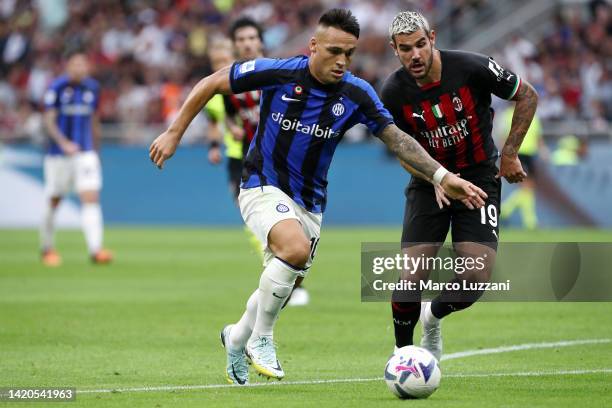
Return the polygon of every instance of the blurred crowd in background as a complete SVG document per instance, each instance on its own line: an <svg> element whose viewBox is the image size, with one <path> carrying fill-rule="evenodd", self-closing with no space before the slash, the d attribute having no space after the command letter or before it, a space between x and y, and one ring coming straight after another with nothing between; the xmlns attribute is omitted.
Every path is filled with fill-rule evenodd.
<svg viewBox="0 0 612 408"><path fill-rule="evenodd" d="M144 130L144 125L162 126L170 121L188 92L199 79L210 73L206 48L212 36L225 35L232 20L243 14L253 17L265 27L266 53L272 56L287 56L307 52L307 42L321 12L333 6L350 8L361 22L362 34L352 71L377 86L398 66L388 45L388 25L399 10L420 9L430 20L434 28L439 24L454 30L452 38L458 41L468 35L478 35L478 28L465 29L466 16L484 18L494 14L495 0L428 0L424 1L352 0L278 0L263 2L255 0L101 0L95 1L49 0L0 0L0 137L6 141L42 139L41 116L42 97L51 80L62 72L64 56L69 52L81 49L88 54L94 68L93 74L101 84L100 115L108 129L116 129L117 139L125 143L144 143L157 135ZM552 30L540 38L528 40L518 33L497 49L496 58L535 85L541 96L538 114L544 119L559 120L571 118L584 119L605 131L612 119L612 7L604 0L595 0L586 4L570 5L559 8ZM201 140L203 131L198 130L192 140ZM440 48L452 48L455 44L438 44Z"/></svg>
<svg viewBox="0 0 612 408"><path fill-rule="evenodd" d="M541 97L537 112L541 119L550 119L554 120L580 118L590 120L596 128L601 129L606 127L612 116L612 8L605 1L592 1L589 8L579 7L568 7L561 9L554 22L554 29L537 42L532 42L522 37L518 33L511 38L500 54L496 55L504 64L534 85Z"/></svg>

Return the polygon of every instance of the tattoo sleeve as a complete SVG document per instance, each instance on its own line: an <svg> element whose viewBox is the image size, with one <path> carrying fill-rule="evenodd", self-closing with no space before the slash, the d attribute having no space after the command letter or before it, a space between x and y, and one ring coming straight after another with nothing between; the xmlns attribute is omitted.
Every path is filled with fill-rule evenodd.
<svg viewBox="0 0 612 408"><path fill-rule="evenodd" d="M512 119L511 128L509 134L502 151L502 155L515 156L517 153L533 119L537 108L538 96L532 85L525 81L521 85L519 90L513 99L516 103Z"/></svg>
<svg viewBox="0 0 612 408"><path fill-rule="evenodd" d="M429 178L422 173L418 171L404 161L400 159L398 159L402 167L407 171L414 176L422 179L429 182L433 183L433 179Z"/></svg>
<svg viewBox="0 0 612 408"><path fill-rule="evenodd" d="M441 165L429 155L415 139L402 131L396 125L392 124L386 127L382 132L380 136L381 140L403 161L426 178L431 179L436 171Z"/></svg>

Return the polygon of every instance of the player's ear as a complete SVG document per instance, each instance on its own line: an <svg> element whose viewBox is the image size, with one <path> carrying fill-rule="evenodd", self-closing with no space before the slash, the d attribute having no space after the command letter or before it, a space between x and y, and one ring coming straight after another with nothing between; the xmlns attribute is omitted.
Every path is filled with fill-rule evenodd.
<svg viewBox="0 0 612 408"><path fill-rule="evenodd" d="M309 44L309 49L312 55L313 54L316 52L316 39L313 35L313 37L311 37Z"/></svg>
<svg viewBox="0 0 612 408"><path fill-rule="evenodd" d="M435 30L431 29L433 30L430 30L429 37L430 41L432 44L432 46L435 46L436 34Z"/></svg>
<svg viewBox="0 0 612 408"><path fill-rule="evenodd" d="M395 57L396 56L398 56L397 46L396 46L394 38L392 38L389 42L390 47L394 50Z"/></svg>

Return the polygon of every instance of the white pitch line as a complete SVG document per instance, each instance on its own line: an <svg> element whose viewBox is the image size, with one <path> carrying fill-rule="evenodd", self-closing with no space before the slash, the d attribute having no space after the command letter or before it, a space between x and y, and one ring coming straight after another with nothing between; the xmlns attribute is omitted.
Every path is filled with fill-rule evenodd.
<svg viewBox="0 0 612 408"><path fill-rule="evenodd" d="M576 340L552 342L536 343L529 343L517 345L492 348L479 349L475 350L470 350L443 355L441 359L443 361L479 355L488 355L508 352L525 350L561 347L566 347L580 345L611 343L612 339L586 339L584 340Z"/></svg>
<svg viewBox="0 0 612 408"><path fill-rule="evenodd" d="M519 372L497 373L485 373L463 374L448 374L443 377L450 378L468 378L491 377L520 377L543 376L551 376L574 375L580 375L602 373L612 373L612 368L601 368L603 369L581 370L573 370L551 371L541 371Z"/></svg>
<svg viewBox="0 0 612 408"><path fill-rule="evenodd" d="M206 389L233 388L243 388L269 386L307 385L345 383L352 383L377 381L382 379L382 377L377 378L355 378L339 379L317 380L289 381L281 381L254 383L249 383L248 385L238 386L231 384L218 384L198 385L176 386L161 386L119 389L82 390L77 390L77 394L86 393L136 392L157 391L197 390Z"/></svg>
<svg viewBox="0 0 612 408"><path fill-rule="evenodd" d="M359 378L316 380L293 381L262 383L252 383L242 387L229 384L194 385L190 386L169 386L147 387L119 389L81 390L77 390L77 394L92 393L111 393L134 392L171 391L230 388L242 388L257 387L278 386L301 385L333 384L340 383L353 383L381 381L384 377L377 377L373 378ZM579 375L602 373L612 373L612 368L603 368L605 369L582 370L548 371L518 372L500 373L449 374L445 374L444 378L468 378L491 377L519 377L542 376Z"/></svg>
<svg viewBox="0 0 612 408"><path fill-rule="evenodd" d="M157 386L128 388L77 390L77 394L122 393L129 392L145 392L168 391L195 390L234 388L238 389L251 387L274 386L306 385L371 382L383 380L381 376L374 378L354 378L338 379L291 381L260 383L252 383L241 387L230 384L184 385ZM488 355L516 351L582 345L611 343L612 339L587 339L582 340L536 343L529 343L517 345L466 351L448 354L442 357L443 361L479 355ZM582 370L547 371L499 373L450 374L446 374L445 378L467 378L490 377L520 377L554 375L579 375L601 373L612 373L612 368L602 368L604 369Z"/></svg>

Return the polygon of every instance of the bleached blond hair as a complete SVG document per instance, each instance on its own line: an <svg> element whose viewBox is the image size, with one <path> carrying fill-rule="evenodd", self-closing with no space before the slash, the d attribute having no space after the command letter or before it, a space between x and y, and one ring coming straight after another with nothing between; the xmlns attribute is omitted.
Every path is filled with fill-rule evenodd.
<svg viewBox="0 0 612 408"><path fill-rule="evenodd" d="M422 28L427 34L431 30L428 21L421 13L414 11L405 11L397 14L394 18L389 28L389 35L392 40L396 34L412 34Z"/></svg>

